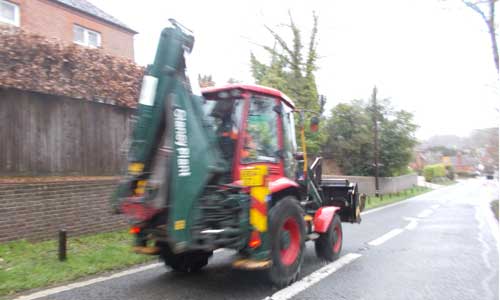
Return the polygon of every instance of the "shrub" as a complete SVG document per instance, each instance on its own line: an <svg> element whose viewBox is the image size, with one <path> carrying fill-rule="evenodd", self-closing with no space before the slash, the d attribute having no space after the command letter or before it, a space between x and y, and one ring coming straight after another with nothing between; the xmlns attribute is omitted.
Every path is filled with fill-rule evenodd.
<svg viewBox="0 0 500 300"><path fill-rule="evenodd" d="M427 182L432 182L435 178L442 177L446 176L446 169L444 165L442 164L436 164L434 165L429 165L424 167L423 172L424 177Z"/></svg>
<svg viewBox="0 0 500 300"><path fill-rule="evenodd" d="M66 44L57 40L28 32L22 29L9 26L0 26L0 87L10 88L63 96L131 107L135 107L137 102L144 69L127 59L106 54L102 49L91 49L72 44Z"/></svg>

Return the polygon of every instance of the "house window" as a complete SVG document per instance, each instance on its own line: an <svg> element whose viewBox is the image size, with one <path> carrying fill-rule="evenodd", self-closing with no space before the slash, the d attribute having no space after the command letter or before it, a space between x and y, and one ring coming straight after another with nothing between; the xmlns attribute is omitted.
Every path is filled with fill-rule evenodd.
<svg viewBox="0 0 500 300"><path fill-rule="evenodd" d="M101 37L100 33L91 30L81 26L75 25L74 26L73 30L74 34L74 42L81 45L93 48L97 48L101 46Z"/></svg>
<svg viewBox="0 0 500 300"><path fill-rule="evenodd" d="M19 6L11 2L9 2L4 0L0 0L0 22L2 22L17 26L21 25L20 24L20 21Z"/></svg>

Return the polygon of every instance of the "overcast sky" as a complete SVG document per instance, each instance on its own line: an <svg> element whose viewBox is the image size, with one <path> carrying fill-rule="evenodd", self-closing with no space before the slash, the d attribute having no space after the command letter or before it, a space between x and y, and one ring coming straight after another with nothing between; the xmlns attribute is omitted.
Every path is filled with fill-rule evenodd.
<svg viewBox="0 0 500 300"><path fill-rule="evenodd" d="M160 30L168 25L168 18L174 18L195 32L195 44L192 59L196 71L202 74L211 74L218 84L224 84L230 77L246 82L253 82L250 72L249 57L252 50L262 61L268 61L266 56L258 44L272 45L272 39L262 25L266 24L286 34L286 28L279 25L288 22L288 10L290 10L297 24L303 31L305 45L312 25L312 10L316 11L319 16L319 69L316 74L319 92L327 96L327 108L352 99L368 99L374 84L378 86L380 97L390 97L395 107L413 112L419 127L417 137L424 139L436 134L454 134L465 136L473 129L498 126L498 107L500 94L494 68L488 34L481 18L473 11L464 7L460 0L440 0L292 1L263 0L243 1L172 1L150 0L135 1L127 0L89 0L139 32L135 39L135 57L138 64L145 65L152 62Z"/></svg>

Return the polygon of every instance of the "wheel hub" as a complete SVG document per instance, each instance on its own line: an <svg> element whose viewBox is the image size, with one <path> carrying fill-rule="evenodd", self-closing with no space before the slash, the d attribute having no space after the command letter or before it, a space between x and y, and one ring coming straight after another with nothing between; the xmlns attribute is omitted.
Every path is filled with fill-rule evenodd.
<svg viewBox="0 0 500 300"><path fill-rule="evenodd" d="M299 257L300 247L300 243L301 235L298 223L293 217L287 218L282 226L281 231L279 235L280 251L281 261L284 266L289 266L296 262L297 258Z"/></svg>
<svg viewBox="0 0 500 300"><path fill-rule="evenodd" d="M290 235L289 231L283 231L281 235L280 242L280 248L281 250L286 249L290 246Z"/></svg>

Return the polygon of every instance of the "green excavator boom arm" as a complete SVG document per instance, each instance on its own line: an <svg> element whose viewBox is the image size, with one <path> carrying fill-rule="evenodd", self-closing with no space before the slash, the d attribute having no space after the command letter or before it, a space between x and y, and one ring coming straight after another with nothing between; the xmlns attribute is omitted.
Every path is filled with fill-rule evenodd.
<svg viewBox="0 0 500 300"><path fill-rule="evenodd" d="M128 173L113 196L111 205L116 213L124 212L139 218L145 218L158 211L167 211L167 229L169 238L175 243L189 241L195 204L213 179L219 174L227 171L227 166L221 158L215 139L215 135L209 123L205 121L202 105L204 100L201 95L193 95L191 84L186 75L186 57L192 50L194 43L193 35L176 22L171 20L173 27L166 28L162 31L158 45L154 63L147 68L144 78L128 155ZM143 210L133 212L139 208Z"/></svg>

